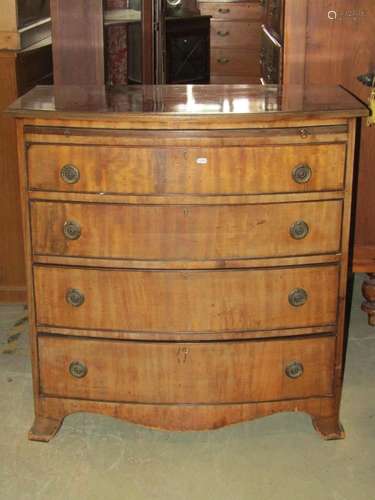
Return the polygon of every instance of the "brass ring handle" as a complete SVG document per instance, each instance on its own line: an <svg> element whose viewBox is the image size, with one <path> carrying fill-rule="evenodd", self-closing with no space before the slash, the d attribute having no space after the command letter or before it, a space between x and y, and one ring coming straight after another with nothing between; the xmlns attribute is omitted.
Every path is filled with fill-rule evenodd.
<svg viewBox="0 0 375 500"><path fill-rule="evenodd" d="M309 137L310 133L307 129L303 128L304 129L300 129L300 135L302 139L305 139Z"/></svg>
<svg viewBox="0 0 375 500"><path fill-rule="evenodd" d="M81 229L80 224L72 220L66 220L63 226L63 232L65 237L70 240L75 240L81 237Z"/></svg>
<svg viewBox="0 0 375 500"><path fill-rule="evenodd" d="M292 238L298 240L304 239L308 234L309 232L309 228L308 224L304 221L302 220L298 220L291 226L289 231Z"/></svg>
<svg viewBox="0 0 375 500"><path fill-rule="evenodd" d="M312 174L312 170L309 165L305 164L300 164L295 167L292 172L292 177L295 182L300 184L307 183L311 178Z"/></svg>
<svg viewBox="0 0 375 500"><path fill-rule="evenodd" d="M294 379L298 378L303 375L304 369L303 364L299 362L293 362L287 366L285 370L286 375L290 378Z"/></svg>
<svg viewBox="0 0 375 500"><path fill-rule="evenodd" d="M62 167L60 174L64 182L68 184L74 184L78 182L80 178L80 172L78 168L75 165L71 164L67 164Z"/></svg>
<svg viewBox="0 0 375 500"><path fill-rule="evenodd" d="M218 11L219 13L224 14L230 13L230 9L228 8L219 8Z"/></svg>
<svg viewBox="0 0 375 500"><path fill-rule="evenodd" d="M217 61L218 63L223 64L227 64L229 61L229 59L224 57L220 57L222 58L218 58Z"/></svg>
<svg viewBox="0 0 375 500"><path fill-rule="evenodd" d="M225 37L229 35L230 34L229 31L219 31L218 30L217 35L221 37Z"/></svg>
<svg viewBox="0 0 375 500"><path fill-rule="evenodd" d="M306 291L302 288L296 288L290 292L288 298L289 304L293 306L294 307L299 307L303 305L307 302L308 298L308 295Z"/></svg>
<svg viewBox="0 0 375 500"><path fill-rule="evenodd" d="M69 368L69 372L74 378L78 378L78 379L82 378L86 376L88 371L87 366L83 363L79 361L74 361L70 363Z"/></svg>
<svg viewBox="0 0 375 500"><path fill-rule="evenodd" d="M70 305L74 307L78 307L82 306L85 300L85 298L84 294L77 289L70 288L66 293L66 302Z"/></svg>

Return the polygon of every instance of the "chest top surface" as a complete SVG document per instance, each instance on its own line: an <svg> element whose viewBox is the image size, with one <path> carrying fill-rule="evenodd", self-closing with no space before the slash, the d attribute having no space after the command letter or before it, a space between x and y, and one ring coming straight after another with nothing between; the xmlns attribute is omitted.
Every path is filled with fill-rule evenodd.
<svg viewBox="0 0 375 500"><path fill-rule="evenodd" d="M8 108L8 112L18 117L102 120L133 120L139 117L152 120L157 119L161 127L167 126L171 119L184 121L187 129L202 119L209 121L239 119L258 122L290 118L344 118L367 115L368 111L364 105L341 87L316 87L259 85L149 85L147 86L125 86L112 88L71 86L38 86L20 98Z"/></svg>

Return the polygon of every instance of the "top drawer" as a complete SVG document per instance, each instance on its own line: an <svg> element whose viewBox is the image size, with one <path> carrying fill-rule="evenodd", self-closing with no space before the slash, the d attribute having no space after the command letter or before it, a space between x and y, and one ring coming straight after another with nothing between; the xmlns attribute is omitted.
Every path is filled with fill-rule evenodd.
<svg viewBox="0 0 375 500"><path fill-rule="evenodd" d="M329 190L339 190L343 188L346 144L322 144L250 147L122 147L70 145L46 145L32 144L28 150L28 171L29 189L40 190L91 193L133 194L137 195L150 194L160 195L167 194L250 194L299 192Z"/></svg>
<svg viewBox="0 0 375 500"><path fill-rule="evenodd" d="M214 19L231 20L248 20L248 19L260 21L263 20L264 10L260 2L257 0L250 2L219 2L215 3L209 2L200 2L199 4L200 10L202 15L211 15Z"/></svg>

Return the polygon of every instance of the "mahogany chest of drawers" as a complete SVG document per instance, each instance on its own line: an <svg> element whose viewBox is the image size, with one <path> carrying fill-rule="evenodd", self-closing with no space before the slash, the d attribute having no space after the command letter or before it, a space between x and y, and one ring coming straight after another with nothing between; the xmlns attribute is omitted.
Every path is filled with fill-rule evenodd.
<svg viewBox="0 0 375 500"><path fill-rule="evenodd" d="M261 72L260 59L262 30L261 26L264 19L265 8L259 0L217 1L204 0L199 2L199 7L202 14L211 16L211 83L215 84L236 83L260 83Z"/></svg>
<svg viewBox="0 0 375 500"><path fill-rule="evenodd" d="M210 429L283 411L302 411L311 415L315 426L327 439L343 437L339 416L342 375L349 236L356 117L367 111L342 89L313 89L246 86L137 86L124 89L38 87L15 103L9 111L17 117L29 295L31 343L36 417L29 438L48 441L56 432L66 415L79 411L103 413L151 427L174 430Z"/></svg>

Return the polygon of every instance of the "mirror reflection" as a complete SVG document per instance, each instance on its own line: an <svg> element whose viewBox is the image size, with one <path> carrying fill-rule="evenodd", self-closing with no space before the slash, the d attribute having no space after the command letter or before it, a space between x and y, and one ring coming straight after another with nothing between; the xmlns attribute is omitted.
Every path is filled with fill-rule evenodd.
<svg viewBox="0 0 375 500"><path fill-rule="evenodd" d="M108 85L149 83L192 84L278 83L279 77L280 56L282 45L282 16L283 2L279 0L239 0L235 1L223 0L104 0L106 78Z"/></svg>

